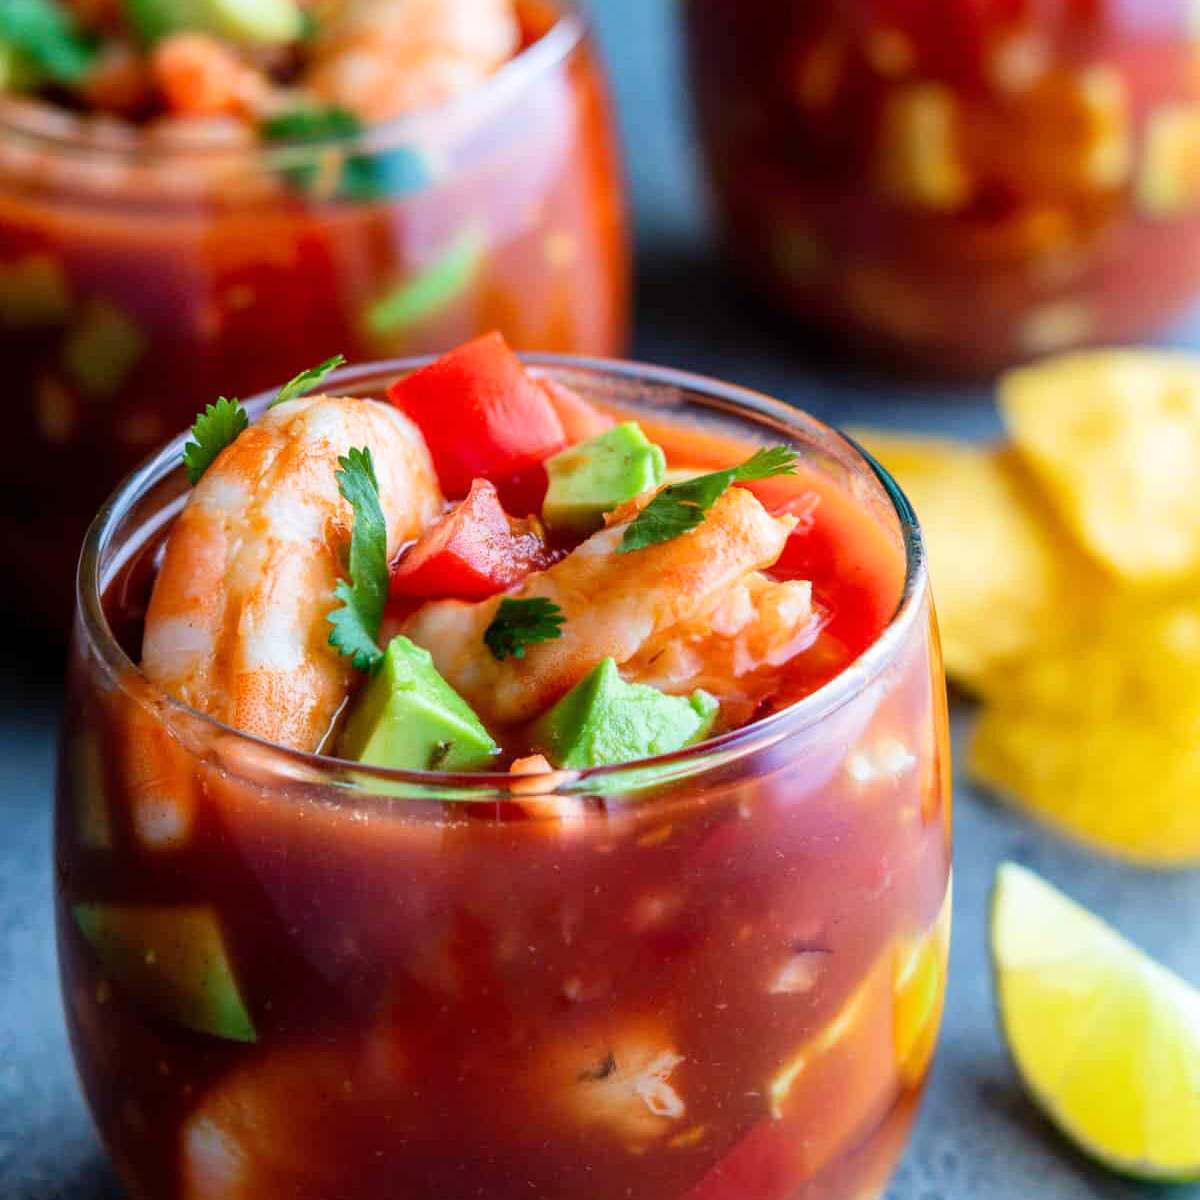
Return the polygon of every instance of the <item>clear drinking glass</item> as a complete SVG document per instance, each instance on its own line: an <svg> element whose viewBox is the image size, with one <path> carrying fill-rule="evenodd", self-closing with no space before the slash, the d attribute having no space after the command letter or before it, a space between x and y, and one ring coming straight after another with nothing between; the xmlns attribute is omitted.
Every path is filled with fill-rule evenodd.
<svg viewBox="0 0 1200 1200"><path fill-rule="evenodd" d="M881 1192L903 1146L934 1048L944 995L950 900L950 798L945 690L919 532L907 503L887 476L834 431L779 403L735 387L663 369L542 356L527 360L586 395L708 447L782 440L889 545L900 567L884 633L826 684L769 718L668 757L546 778L387 771L279 749L202 716L151 687L133 662L156 550L185 496L178 439L123 484L91 526L81 563L56 819L57 918L64 1005L82 1083L103 1139L130 1194L143 1200L509 1199L569 1195L656 1200L851 1200ZM410 362L343 371L335 391L375 397Z"/></svg>
<svg viewBox="0 0 1200 1200"><path fill-rule="evenodd" d="M629 272L623 190L604 77L584 19L571 1L522 0L526 47L483 86L452 104L376 127L350 140L288 145L183 142L10 99L0 102L0 350L8 371L10 434L23 449L0 468L0 562L40 580L37 617L64 631L71 605L71 576L84 530L102 500L124 474L219 393L248 395L338 352L355 361L440 351L497 328L518 348L593 354L620 353L627 335Z"/></svg>

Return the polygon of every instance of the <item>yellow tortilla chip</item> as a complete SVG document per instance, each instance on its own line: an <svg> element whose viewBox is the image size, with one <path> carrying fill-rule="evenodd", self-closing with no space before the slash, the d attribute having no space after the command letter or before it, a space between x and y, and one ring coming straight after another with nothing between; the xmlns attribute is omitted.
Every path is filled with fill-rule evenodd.
<svg viewBox="0 0 1200 1200"><path fill-rule="evenodd" d="M1049 499L1083 547L1113 574L1132 583L1166 583L1200 571L1200 358L1166 351L1132 350L1070 354L1010 372L1000 382L1000 400L1014 443L1042 482Z"/></svg>
<svg viewBox="0 0 1200 1200"><path fill-rule="evenodd" d="M1050 630L1068 619L1067 609L1088 603L1087 597L1100 586L1099 573L1072 547L1045 507L1035 485L1009 450L928 438L903 437L871 431L854 431L854 435L893 474L913 504L923 530L947 670L956 681L972 690L987 691L989 680L1013 660L1032 655Z"/></svg>
<svg viewBox="0 0 1200 1200"><path fill-rule="evenodd" d="M1200 861L1200 593L1167 600L1153 601L1127 596L1101 604L1089 625L1061 639L1058 645L1010 666L1000 686L990 694L975 731L969 759L972 774L1045 822L1090 844L1127 859L1161 866Z"/></svg>

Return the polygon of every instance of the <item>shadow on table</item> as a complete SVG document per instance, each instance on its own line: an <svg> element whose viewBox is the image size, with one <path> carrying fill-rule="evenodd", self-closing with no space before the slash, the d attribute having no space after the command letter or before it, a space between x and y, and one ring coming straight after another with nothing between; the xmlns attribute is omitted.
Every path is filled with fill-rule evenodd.
<svg viewBox="0 0 1200 1200"><path fill-rule="evenodd" d="M946 404L987 405L991 391L987 384L923 378L857 354L853 347L826 332L806 331L770 307L727 270L719 256L700 246L680 245L643 254L638 264L635 308L638 315L632 357L734 380L798 404L825 420L893 403L934 414Z"/></svg>
<svg viewBox="0 0 1200 1200"><path fill-rule="evenodd" d="M52 1179L26 1182L14 1200L129 1200L106 1158L98 1151L94 1158L80 1164L74 1172L66 1171Z"/></svg>
<svg viewBox="0 0 1200 1200"><path fill-rule="evenodd" d="M978 1080L976 1088L979 1108L1004 1124L1014 1140L1028 1147L1036 1147L1039 1153L1069 1165L1078 1179L1087 1185L1088 1194L1099 1200L1131 1200L1135 1197L1163 1197L1163 1187L1120 1177L1099 1166L1074 1147L1034 1105L1015 1079L984 1076ZM1185 1188L1167 1193L1181 1200L1197 1195L1200 1190Z"/></svg>
<svg viewBox="0 0 1200 1200"><path fill-rule="evenodd" d="M38 706L48 699L53 700L61 691L67 659L67 636L65 631L59 635L49 634L44 626L31 621L13 602L0 599L0 618L4 631L4 648L0 655L0 666L5 684L0 698L4 703L19 702L23 707Z"/></svg>

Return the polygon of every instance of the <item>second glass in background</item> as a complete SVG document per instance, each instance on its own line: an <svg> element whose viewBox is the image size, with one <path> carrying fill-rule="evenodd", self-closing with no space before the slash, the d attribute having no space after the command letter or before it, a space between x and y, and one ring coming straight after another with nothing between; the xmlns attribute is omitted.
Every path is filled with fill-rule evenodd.
<svg viewBox="0 0 1200 1200"><path fill-rule="evenodd" d="M622 351L627 336L629 269L622 181L603 74L582 16L571 3L519 0L525 47L482 87L451 104L374 127L347 142L261 146L247 130L248 144L161 143L135 127L11 99L0 104L0 348L8 368L11 438L23 448L0 468L0 562L39 582L40 619L66 630L71 574L89 518L119 477L220 394L250 394L338 352L356 360L443 350L481 332L499 328L517 348L607 355Z"/></svg>
<svg viewBox="0 0 1200 1200"><path fill-rule="evenodd" d="M944 371L988 371L1018 359L1086 343L1137 339L1161 327L1200 292L1200 59L1191 9L1181 0L757 0L696 0L683 8L698 112L729 251L744 274L796 317L844 336L848 345Z"/></svg>

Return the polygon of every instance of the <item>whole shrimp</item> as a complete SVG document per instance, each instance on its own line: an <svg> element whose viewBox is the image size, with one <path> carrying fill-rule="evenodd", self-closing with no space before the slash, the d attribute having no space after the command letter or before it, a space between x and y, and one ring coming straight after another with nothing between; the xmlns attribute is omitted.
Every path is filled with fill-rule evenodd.
<svg viewBox="0 0 1200 1200"><path fill-rule="evenodd" d="M321 99L348 109L367 122L385 121L409 113L438 106L479 85L518 50L521 34L513 0L347 0L320 21L306 84Z"/></svg>
<svg viewBox="0 0 1200 1200"><path fill-rule="evenodd" d="M779 558L796 518L771 516L750 491L733 487L717 500L701 525L680 537L624 555L617 550L629 520L619 518L548 570L530 576L512 597L550 599L565 617L561 638L528 647L524 659L497 661L484 646L483 636L505 596L475 603L448 600L426 604L409 619L403 632L430 651L440 672L484 717L499 726L516 724L536 716L579 681L602 659L612 656L619 666L631 661L647 643L656 644L678 626L691 633L690 623L711 612L719 599ZM795 618L808 620L807 604Z"/></svg>
<svg viewBox="0 0 1200 1200"><path fill-rule="evenodd" d="M444 502L424 439L408 419L391 407L374 401L323 396L286 402L270 410L223 451L198 483L171 531L146 618L142 667L150 680L189 705L236 728L293 749L318 750L350 689L351 667L328 643L328 614L336 605L334 594L352 529L353 511L337 489L338 457L364 445L372 451L391 557L439 514Z"/></svg>

